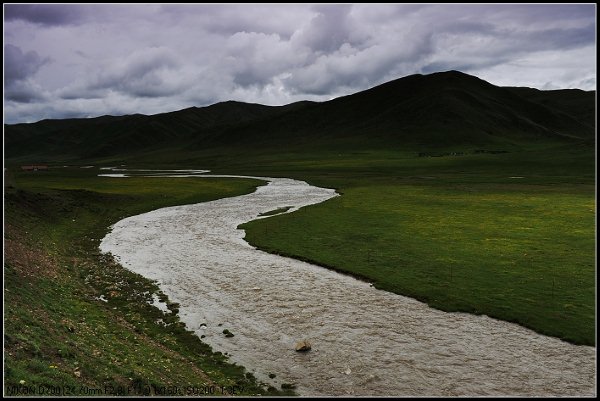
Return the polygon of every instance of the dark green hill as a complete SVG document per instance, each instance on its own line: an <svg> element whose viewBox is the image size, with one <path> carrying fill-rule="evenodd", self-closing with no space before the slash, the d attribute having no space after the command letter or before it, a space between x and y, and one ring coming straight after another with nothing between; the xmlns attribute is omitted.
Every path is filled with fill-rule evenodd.
<svg viewBox="0 0 600 401"><path fill-rule="evenodd" d="M392 81L362 92L307 107L269 119L234 127L227 132L229 140L257 143L278 143L284 138L287 144L336 144L343 140L370 146L395 146L444 147L460 145L483 145L491 143L519 142L551 138L560 140L589 138L594 136L594 126L581 122L578 115L572 116L568 108L555 108L545 105L543 96L539 99L530 99L505 88L497 87L475 77L455 71L426 75L414 75ZM588 107L594 107L594 97L581 90L581 103L589 103Z"/></svg>
<svg viewBox="0 0 600 401"><path fill-rule="evenodd" d="M500 88L480 79L457 71L426 75L413 75L392 81L367 90L321 103L301 102L277 107L229 101L210 106L154 115L106 116L88 119L46 120L31 124L5 125L5 154L7 159L58 160L90 159L153 152L165 154L176 150L178 155L210 149L236 148L245 150L294 148L309 149L348 147L431 149L465 146L509 146L548 140L560 141L595 142L595 93L577 90L541 91L529 88Z"/></svg>
<svg viewBox="0 0 600 401"><path fill-rule="evenodd" d="M518 87L511 87L506 89L508 89L519 95L531 101L540 103L549 108L566 113L577 119L582 123L592 128L595 126L595 91L583 91L579 89L569 89L542 91L534 88Z"/></svg>
<svg viewBox="0 0 600 401"><path fill-rule="evenodd" d="M179 111L148 116L139 114L124 116L105 116L87 119L46 120L31 124L5 125L5 146L7 159L13 156L31 156L54 159L91 158L137 151L168 147L185 142L190 138L200 138L207 133L225 127L280 113L294 105L275 107L229 101L202 108L193 107Z"/></svg>

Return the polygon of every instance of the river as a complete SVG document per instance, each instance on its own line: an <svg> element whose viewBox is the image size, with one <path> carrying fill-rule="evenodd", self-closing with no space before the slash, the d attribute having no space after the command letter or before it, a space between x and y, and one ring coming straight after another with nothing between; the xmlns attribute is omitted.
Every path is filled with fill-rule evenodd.
<svg viewBox="0 0 600 401"><path fill-rule="evenodd" d="M333 396L349 395L380 396L595 396L596 360L594 347L576 346L513 324L483 316L439 311L413 299L376 289L369 284L318 266L256 250L243 240L244 232L236 228L239 224L255 219L262 213L291 206L290 212L307 205L322 202L337 195L334 190L314 187L300 181L280 178L265 178L271 182L251 194L204 203L165 208L120 220L100 244L102 252L111 252L123 266L159 283L161 290L180 305L180 319L216 350L230 355L230 360L244 366L263 382L276 386L294 382L300 395ZM294 352L295 342L306 339L312 343L312 350L305 353ZM235 336L225 337L223 329L229 330Z"/></svg>

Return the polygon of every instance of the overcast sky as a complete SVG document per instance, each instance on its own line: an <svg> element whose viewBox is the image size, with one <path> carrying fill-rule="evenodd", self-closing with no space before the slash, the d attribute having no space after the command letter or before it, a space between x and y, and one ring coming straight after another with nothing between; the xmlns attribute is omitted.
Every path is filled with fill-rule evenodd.
<svg viewBox="0 0 600 401"><path fill-rule="evenodd" d="M528 86L543 89L567 88L596 89L596 37L595 5L395 5L391 4L371 5L272 5L158 5L8 5L4 4L4 117L6 123L31 122L46 118L61 118L140 113L153 114L230 100L276 105L302 100L326 100L365 89L390 80L417 73L425 74L453 69L474 75L500 86Z"/></svg>

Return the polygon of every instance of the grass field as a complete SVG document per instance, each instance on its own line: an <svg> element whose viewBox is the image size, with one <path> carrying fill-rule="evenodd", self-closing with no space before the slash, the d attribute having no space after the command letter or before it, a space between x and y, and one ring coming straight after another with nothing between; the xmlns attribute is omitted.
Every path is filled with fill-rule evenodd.
<svg viewBox="0 0 600 401"><path fill-rule="evenodd" d="M504 154L473 154L455 157L418 158L413 156L376 153L301 162L285 166L286 173L319 185L338 189L343 196L299 211L245 224L246 240L262 249L306 260L367 279L379 288L416 298L442 310L477 313L519 323L542 333L558 337L577 344L595 345L595 194L593 157L589 150L551 148Z"/></svg>
<svg viewBox="0 0 600 401"><path fill-rule="evenodd" d="M306 180L312 184L336 189L343 195L321 204L245 224L248 240L262 249L306 260L368 279L379 288L414 297L442 310L480 313L511 321L577 344L595 344L595 180L594 148L549 144L496 154L475 153L474 149L452 149L463 156L417 157L417 151L355 150L211 155L190 155L184 164L157 165L147 162L136 167L207 168L219 173L291 177ZM11 167L5 189L5 384L12 389L69 387L79 395L97 395L130 387L137 395L147 389L159 393L184 384L198 389L255 394L286 394L293 385L283 382L284 390L268 389L212 351L181 324L175 314L164 314L148 303L153 296L165 299L154 283L128 271L98 253L97 247L108 226L124 217L171 205L192 203L248 193L260 182L240 179L201 179L113 178L97 177L98 169L54 168L47 172L27 173ZM170 310L176 312L179 306L166 301Z"/></svg>
<svg viewBox="0 0 600 401"><path fill-rule="evenodd" d="M56 168L47 172L25 173L13 170L8 178L12 187L5 188L5 232L4 307L5 354L4 377L6 395L78 395L222 395L291 394L290 390L281 391L261 385L241 367L228 363L225 355L214 352L178 320L178 304L170 303L153 282L126 270L98 251L97 247L108 226L124 217L165 206L205 201L252 192L259 181L238 179L125 179L96 177L97 170L73 168ZM153 299L162 299L171 313L166 314L150 304Z"/></svg>

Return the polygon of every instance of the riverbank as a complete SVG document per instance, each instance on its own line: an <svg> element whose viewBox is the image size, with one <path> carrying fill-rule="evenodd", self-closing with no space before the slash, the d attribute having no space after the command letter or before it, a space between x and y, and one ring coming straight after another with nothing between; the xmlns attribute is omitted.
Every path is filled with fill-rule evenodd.
<svg viewBox="0 0 600 401"><path fill-rule="evenodd" d="M98 252L97 247L108 226L126 216L170 205L203 201L253 192L258 182L254 180L184 180L172 184L162 179L124 180L96 177L98 170L62 167L38 174L13 173L11 187L5 187L4 331L5 335L4 395L71 395L75 396L106 395L280 395L293 393L261 385L240 366L231 364L227 356L214 351L186 328L177 315L177 306L150 281L123 268ZM161 299L161 310L154 304Z"/></svg>

